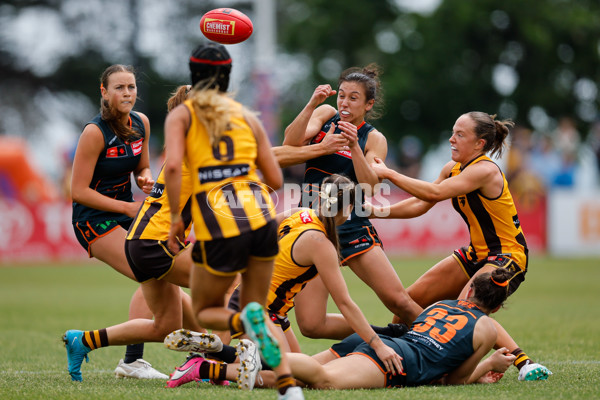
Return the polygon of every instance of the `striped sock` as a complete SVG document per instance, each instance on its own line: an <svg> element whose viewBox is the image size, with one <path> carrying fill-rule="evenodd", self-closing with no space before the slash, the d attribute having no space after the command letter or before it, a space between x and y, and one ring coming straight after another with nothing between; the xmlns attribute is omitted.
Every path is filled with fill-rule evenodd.
<svg viewBox="0 0 600 400"><path fill-rule="evenodd" d="M109 345L108 343L107 330L105 329L99 329L101 330L85 331L82 337L82 343L86 346L92 350L94 350L101 347L105 347Z"/></svg>
<svg viewBox="0 0 600 400"><path fill-rule="evenodd" d="M528 361L533 362L522 349L518 348L517 348L510 353L516 356L514 363L514 364L519 370L524 366L528 364Z"/></svg>
<svg viewBox="0 0 600 400"><path fill-rule="evenodd" d="M201 379L208 379L219 380L221 381L226 380L226 364L221 363L213 361L209 361L207 360L200 365L199 370L199 374Z"/></svg>
<svg viewBox="0 0 600 400"><path fill-rule="evenodd" d="M295 381L291 374L286 374L278 377L277 382L277 386L278 392L282 395L284 395L288 388L295 386Z"/></svg>
<svg viewBox="0 0 600 400"><path fill-rule="evenodd" d="M245 331L242 321L240 317L240 312L239 312L232 314L229 320L229 324L231 332L232 332L232 336L239 333L244 333Z"/></svg>

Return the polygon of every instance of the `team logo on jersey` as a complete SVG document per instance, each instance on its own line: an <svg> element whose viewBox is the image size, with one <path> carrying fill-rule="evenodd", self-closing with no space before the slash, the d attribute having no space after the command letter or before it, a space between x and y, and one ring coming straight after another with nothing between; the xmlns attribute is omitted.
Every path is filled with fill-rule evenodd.
<svg viewBox="0 0 600 400"><path fill-rule="evenodd" d="M464 207L466 203L466 197L464 196L460 196L458 199L460 203L461 207Z"/></svg>
<svg viewBox="0 0 600 400"><path fill-rule="evenodd" d="M519 229L520 227L520 221L518 215L515 215L511 218L513 219L513 223L516 229Z"/></svg>
<svg viewBox="0 0 600 400"><path fill-rule="evenodd" d="M300 219L304 224L309 223L314 221L310 215L309 211L304 211L300 213Z"/></svg>
<svg viewBox="0 0 600 400"><path fill-rule="evenodd" d="M139 155L142 152L143 138L141 138L131 143L131 146L134 157L135 156Z"/></svg>
<svg viewBox="0 0 600 400"><path fill-rule="evenodd" d="M126 150L125 145L121 145L113 147L107 149L106 156L108 158L117 158L126 156L127 154Z"/></svg>

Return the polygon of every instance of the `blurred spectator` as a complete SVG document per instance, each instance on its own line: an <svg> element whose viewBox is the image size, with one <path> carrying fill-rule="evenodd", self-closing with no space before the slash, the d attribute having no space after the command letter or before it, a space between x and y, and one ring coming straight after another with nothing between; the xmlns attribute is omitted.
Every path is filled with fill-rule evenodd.
<svg viewBox="0 0 600 400"><path fill-rule="evenodd" d="M558 172L559 166L561 164L560 155L553 145L552 137L546 133L534 132L532 138L532 144L529 156L529 169L542 180L546 188L552 187L555 176Z"/></svg>
<svg viewBox="0 0 600 400"><path fill-rule="evenodd" d="M552 134L555 148L558 152L560 159L558 164L558 168L552 182L553 186L568 187L573 187L575 183L575 176L577 172L578 157L578 153L581 141L581 137L576 127L575 121L569 117L561 117L556 129Z"/></svg>
<svg viewBox="0 0 600 400"><path fill-rule="evenodd" d="M399 145L399 153L397 157L398 171L407 176L414 178L418 178L420 173L422 153L423 146L421 140L417 137L412 135L408 135L401 138Z"/></svg>
<svg viewBox="0 0 600 400"><path fill-rule="evenodd" d="M596 164L597 172L600 173L600 119L597 119L592 125L588 134L586 142L594 154L596 159Z"/></svg>

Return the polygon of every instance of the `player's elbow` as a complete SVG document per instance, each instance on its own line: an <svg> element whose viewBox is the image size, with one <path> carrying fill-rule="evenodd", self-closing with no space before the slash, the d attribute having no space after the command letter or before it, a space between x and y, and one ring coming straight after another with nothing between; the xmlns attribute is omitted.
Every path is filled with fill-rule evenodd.
<svg viewBox="0 0 600 400"><path fill-rule="evenodd" d="M180 173L181 165L180 163L172 161L167 160L164 165L164 170L165 176L173 176Z"/></svg>
<svg viewBox="0 0 600 400"><path fill-rule="evenodd" d="M433 188L420 196L420 199L427 202L432 203L436 203L445 199L443 195L440 191L435 188Z"/></svg>

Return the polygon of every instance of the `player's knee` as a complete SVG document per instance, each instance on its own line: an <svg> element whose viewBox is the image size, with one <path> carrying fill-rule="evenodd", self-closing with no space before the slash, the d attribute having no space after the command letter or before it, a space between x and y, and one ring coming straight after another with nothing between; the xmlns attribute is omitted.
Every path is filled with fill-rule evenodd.
<svg viewBox="0 0 600 400"><path fill-rule="evenodd" d="M308 338L314 339L323 338L323 327L325 326L324 322L323 324L315 323L312 321L307 322L298 320L297 322L300 331L302 335Z"/></svg>
<svg viewBox="0 0 600 400"><path fill-rule="evenodd" d="M397 293L393 296L388 296L382 300L387 307L389 309L395 314L403 315L411 310L412 301L410 297L405 291Z"/></svg>

